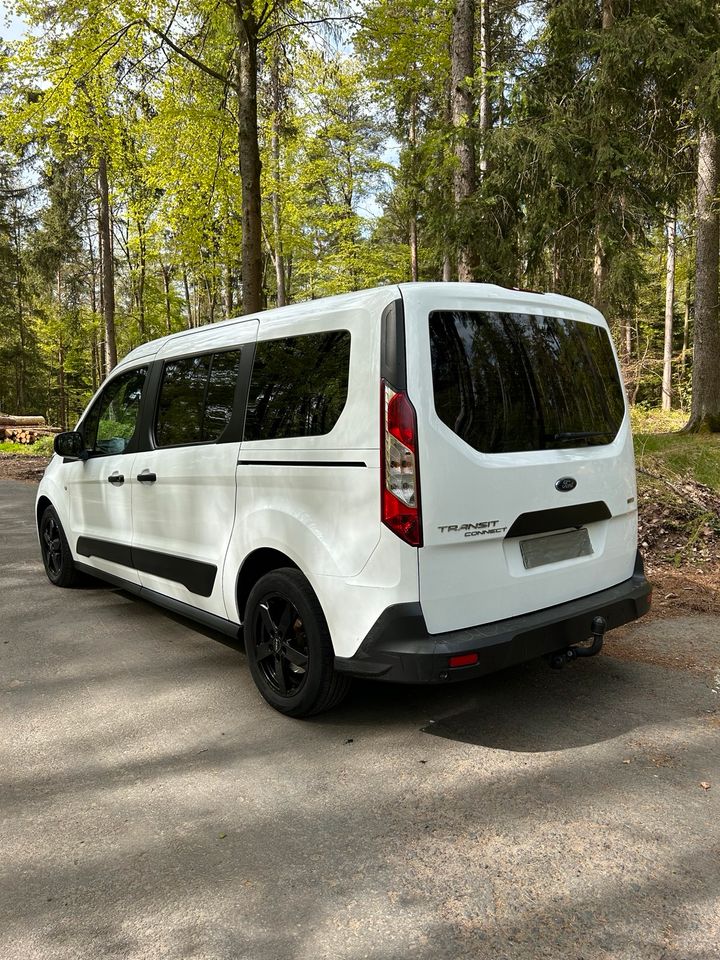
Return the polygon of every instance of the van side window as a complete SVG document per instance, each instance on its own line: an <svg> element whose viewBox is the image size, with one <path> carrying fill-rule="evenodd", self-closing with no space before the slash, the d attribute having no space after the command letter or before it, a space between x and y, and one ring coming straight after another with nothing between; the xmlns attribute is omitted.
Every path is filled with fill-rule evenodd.
<svg viewBox="0 0 720 960"><path fill-rule="evenodd" d="M158 447L182 445L216 441L221 436L231 416L240 360L240 350L234 350L213 354L206 354L167 361L164 365L155 421L155 442Z"/></svg>
<svg viewBox="0 0 720 960"><path fill-rule="evenodd" d="M343 330L299 336L258 342L249 392L244 437L249 440L318 436L330 433L346 404L349 372L350 346L350 332Z"/></svg>
<svg viewBox="0 0 720 960"><path fill-rule="evenodd" d="M83 432L86 449L98 455L107 455L124 453L132 438L136 428L140 405L148 368L144 367L115 376L106 386L91 409L83 425Z"/></svg>
<svg viewBox="0 0 720 960"><path fill-rule="evenodd" d="M210 375L205 404L203 424L203 440L208 441L218 439L227 425L232 414L240 359L240 351L236 350L213 354Z"/></svg>

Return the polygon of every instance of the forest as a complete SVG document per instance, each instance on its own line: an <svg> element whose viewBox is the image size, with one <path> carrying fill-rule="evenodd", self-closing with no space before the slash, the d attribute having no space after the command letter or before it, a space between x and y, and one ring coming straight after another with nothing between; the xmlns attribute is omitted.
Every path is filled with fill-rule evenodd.
<svg viewBox="0 0 720 960"><path fill-rule="evenodd" d="M120 356L140 342L188 327L307 299L399 281L466 280L566 294L595 304L610 321L633 405L677 411L688 431L720 431L720 332L718 278L720 255L720 4L707 0L355 0L351 3L287 0L15 0L12 13L26 26L20 38L0 41L0 411L39 415L60 427L69 427Z"/></svg>

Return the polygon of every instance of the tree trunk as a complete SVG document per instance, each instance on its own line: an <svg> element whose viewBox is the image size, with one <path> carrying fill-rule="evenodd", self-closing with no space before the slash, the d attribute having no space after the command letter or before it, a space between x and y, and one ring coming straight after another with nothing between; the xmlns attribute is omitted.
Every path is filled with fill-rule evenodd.
<svg viewBox="0 0 720 960"><path fill-rule="evenodd" d="M593 269L593 305L608 319L608 307L606 290L609 268L605 239L605 217L607 184L602 182L602 171L596 169L596 184L594 190L595 227ZM601 0L601 13L602 31L609 31L614 27L615 19L611 0ZM603 132L599 138L594 150L596 165L598 156L602 156L606 146L606 136ZM631 352L626 337L625 350L626 358L629 358Z"/></svg>
<svg viewBox="0 0 720 960"><path fill-rule="evenodd" d="M26 336L25 313L23 298L23 274L21 244L21 231L18 205L16 200L13 206L13 227L16 309L19 343L20 348L16 384L16 410L20 413L24 412L26 391Z"/></svg>
<svg viewBox="0 0 720 960"><path fill-rule="evenodd" d="M411 282L417 282L419 277L418 254L418 226L417 222L418 214L416 171L417 123L417 99L414 93L411 98L408 138L410 153L410 174L411 178L410 189L409 238L411 273Z"/></svg>
<svg viewBox="0 0 720 960"><path fill-rule="evenodd" d="M164 297L165 305L165 319L166 333L171 333L171 288L170 286L172 274L172 266L164 264L161 260L160 266L163 278Z"/></svg>
<svg viewBox="0 0 720 960"><path fill-rule="evenodd" d="M452 264L450 254L446 252L443 259L443 273L442 278L443 282L448 282L452 281Z"/></svg>
<svg viewBox="0 0 720 960"><path fill-rule="evenodd" d="M61 340L58 350L58 391L59 395L58 404L59 422L63 430L67 430L68 426L66 408L67 410L66 397L65 374L65 357L63 344Z"/></svg>
<svg viewBox="0 0 720 960"><path fill-rule="evenodd" d="M281 174L280 124L283 104L282 103L279 58L279 43L273 45L271 64L271 84L273 113L272 117L271 144L273 187L271 196L274 240L274 262L276 278L276 301L278 308L287 304L285 273L285 265L282 235L282 224L279 187Z"/></svg>
<svg viewBox="0 0 720 960"><path fill-rule="evenodd" d="M488 173L487 144L487 136L492 127L492 107L490 95L489 73L491 69L491 53L488 18L490 0L479 0L480 8L480 64L481 82L479 102L479 124L481 136L481 149L480 169L483 176Z"/></svg>
<svg viewBox="0 0 720 960"><path fill-rule="evenodd" d="M242 307L245 314L259 311L262 306L262 256L261 191L260 178L261 168L258 137L257 96L257 50L258 38L257 21L250 0L236 0L235 13L235 23L238 46L237 56L238 104L238 145L242 211Z"/></svg>
<svg viewBox="0 0 720 960"><path fill-rule="evenodd" d="M691 296L690 277L688 272L686 283L685 304L683 330L683 342L681 356L681 376L685 377L686 361L689 345L690 311L690 300Z"/></svg>
<svg viewBox="0 0 720 960"><path fill-rule="evenodd" d="M187 318L187 326L190 330L194 327L192 306L190 294L188 276L186 267L183 265L183 280Z"/></svg>
<svg viewBox="0 0 720 960"><path fill-rule="evenodd" d="M233 317L234 307L234 293L233 272L230 265L226 263L224 274L224 309L226 319Z"/></svg>
<svg viewBox="0 0 720 960"><path fill-rule="evenodd" d="M144 304L146 281L146 240L144 228L139 218L137 222L138 240L139 268L138 291L137 295L139 324L140 333L144 341L146 335L145 302Z"/></svg>
<svg viewBox="0 0 720 960"><path fill-rule="evenodd" d="M673 336L673 324L675 293L676 218L673 216L667 223L666 291L665 318L662 393L662 409L668 411L672 409L672 358Z"/></svg>
<svg viewBox="0 0 720 960"><path fill-rule="evenodd" d="M599 225L596 225L595 231L593 269L593 304L604 316L606 313L605 293L607 274L607 260L601 236Z"/></svg>
<svg viewBox="0 0 720 960"><path fill-rule="evenodd" d="M456 165L453 176L458 258L458 279L462 281L473 281L472 251L467 226L463 222L467 216L466 206L475 189L475 166L472 136L472 124L474 108L471 86L474 72L473 48L474 28L474 0L456 0L452 23L451 48L451 99L452 121L455 134L455 149Z"/></svg>
<svg viewBox="0 0 720 960"><path fill-rule="evenodd" d="M685 430L720 432L720 321L718 308L719 288L720 222L714 202L719 190L720 141L717 130L704 120L700 129L698 160L696 254L695 312L691 416Z"/></svg>
<svg viewBox="0 0 720 960"><path fill-rule="evenodd" d="M602 0L602 29L607 30L611 29L615 22L615 18L613 8L613 0Z"/></svg>
<svg viewBox="0 0 720 960"><path fill-rule="evenodd" d="M117 364L117 353L115 325L114 269L113 262L108 179L106 157L101 155L98 166L99 216L99 234L102 263L102 293L106 350L106 370L108 374Z"/></svg>

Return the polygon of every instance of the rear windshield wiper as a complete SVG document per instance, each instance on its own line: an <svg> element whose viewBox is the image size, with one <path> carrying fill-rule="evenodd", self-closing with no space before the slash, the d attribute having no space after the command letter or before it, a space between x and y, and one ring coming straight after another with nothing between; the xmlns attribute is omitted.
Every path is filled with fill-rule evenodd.
<svg viewBox="0 0 720 960"><path fill-rule="evenodd" d="M554 441L587 439L605 437L614 437L615 433L608 431L571 431L553 434L550 438Z"/></svg>

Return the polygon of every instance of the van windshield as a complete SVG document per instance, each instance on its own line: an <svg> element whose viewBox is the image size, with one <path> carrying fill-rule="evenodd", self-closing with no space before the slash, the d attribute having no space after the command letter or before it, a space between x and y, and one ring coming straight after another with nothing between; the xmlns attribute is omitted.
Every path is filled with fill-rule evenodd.
<svg viewBox="0 0 720 960"><path fill-rule="evenodd" d="M495 312L439 311L430 313L429 326L435 408L440 420L477 451L488 453L514 452L609 444L616 437L625 413L624 395L608 333L604 328L582 321L517 313Z"/></svg>

